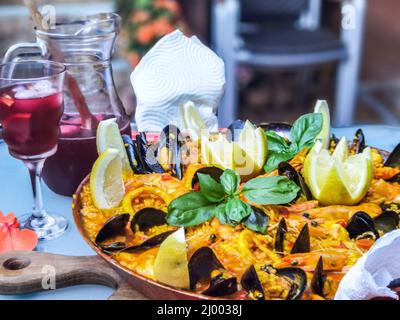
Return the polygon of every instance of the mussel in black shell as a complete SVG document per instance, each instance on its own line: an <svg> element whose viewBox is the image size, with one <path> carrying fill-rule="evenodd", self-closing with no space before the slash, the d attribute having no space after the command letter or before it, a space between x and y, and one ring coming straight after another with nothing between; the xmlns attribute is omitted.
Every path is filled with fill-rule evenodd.
<svg viewBox="0 0 400 320"><path fill-rule="evenodd" d="M114 216L107 220L103 226L100 230L95 239L95 243L99 244L110 238L114 236L120 235L124 235L126 227L129 221L130 217L130 215L126 213L127 214L122 214Z"/></svg>
<svg viewBox="0 0 400 320"><path fill-rule="evenodd" d="M166 224L166 213L161 210L153 208L145 208L135 213L135 214L131 221L130 227L133 232L137 230L142 231L146 231L154 226L158 226Z"/></svg>
<svg viewBox="0 0 400 320"><path fill-rule="evenodd" d="M383 165L396 168L400 168L400 142L391 153Z"/></svg>
<svg viewBox="0 0 400 320"><path fill-rule="evenodd" d="M281 294L285 293L285 296L278 296L275 298L282 298L288 300L297 300L301 298L307 286L307 278L306 274L302 269L296 268L285 268L277 269L270 265L265 265L258 270L253 266L252 266L246 270L242 277L241 282L242 287L249 293L249 297L256 300L262 300L266 298L266 292L268 289L268 283L265 288L261 282L258 273L264 272L269 274L272 276L278 276L281 280L282 290ZM278 282L274 281L274 286L276 286Z"/></svg>
<svg viewBox="0 0 400 320"><path fill-rule="evenodd" d="M160 164L157 159L157 145L149 145L145 133L141 132L136 138L136 143L138 151L138 157L140 165L145 169L146 173L163 173L165 172L163 168Z"/></svg>
<svg viewBox="0 0 400 320"><path fill-rule="evenodd" d="M291 254L300 253L305 253L310 252L310 239L309 228L308 223L306 223L301 230L291 250Z"/></svg>
<svg viewBox="0 0 400 320"><path fill-rule="evenodd" d="M122 135L122 139L124 143L125 149L127 154L131 169L132 169L134 173L139 174L143 174L145 173L145 169L139 164L138 152L139 152L136 144L129 135Z"/></svg>
<svg viewBox="0 0 400 320"><path fill-rule="evenodd" d="M374 223L375 229L384 233L384 234L396 229L399 227L400 219L399 214L393 211L388 210L386 211L385 211L381 214L373 219Z"/></svg>
<svg viewBox="0 0 400 320"><path fill-rule="evenodd" d="M324 288L327 277L328 276L324 273L323 266L323 260L322 256L321 256L318 261L316 268L315 268L311 282L311 288L312 292L322 297L325 297Z"/></svg>
<svg viewBox="0 0 400 320"><path fill-rule="evenodd" d="M103 250L108 251L116 251L121 250L125 248L125 243L119 241L114 243L108 244L104 244L105 241L115 236L121 236L125 235L126 228L128 224L130 218L130 214L121 214L112 217L108 219L100 230L95 239L95 243L100 246Z"/></svg>
<svg viewBox="0 0 400 320"><path fill-rule="evenodd" d="M299 195L303 194L306 198L307 200L311 200L312 198L311 192L305 183L300 173L295 170L288 162L282 162L278 165L278 169L279 175L284 176L296 183L300 188Z"/></svg>
<svg viewBox="0 0 400 320"><path fill-rule="evenodd" d="M211 273L216 270L221 270L225 269L214 253L211 248L207 247L202 247L194 253L190 259L188 264L190 280L190 287L193 291L197 283L201 281L211 281Z"/></svg>
<svg viewBox="0 0 400 320"><path fill-rule="evenodd" d="M182 143L180 130L176 126L172 125L167 125L162 131L159 139L157 155L159 162L164 169L171 171L173 176L177 177L178 179L182 179L183 175L183 168L181 156L181 149Z"/></svg>
<svg viewBox="0 0 400 320"><path fill-rule="evenodd" d="M363 132L362 129L358 129L355 134L351 147L351 148L356 154L360 153L364 150L366 146L365 141L365 137Z"/></svg>
<svg viewBox="0 0 400 320"><path fill-rule="evenodd" d="M374 220L365 212L360 211L355 213L348 222L346 228L348 232L351 239L356 239L360 238L369 237L375 239L379 238L379 234L375 227Z"/></svg>
<svg viewBox="0 0 400 320"><path fill-rule="evenodd" d="M284 252L284 247L285 235L287 231L287 227L286 222L284 218L282 218L279 222L276 234L275 241L275 251L276 251L281 254L285 253Z"/></svg>

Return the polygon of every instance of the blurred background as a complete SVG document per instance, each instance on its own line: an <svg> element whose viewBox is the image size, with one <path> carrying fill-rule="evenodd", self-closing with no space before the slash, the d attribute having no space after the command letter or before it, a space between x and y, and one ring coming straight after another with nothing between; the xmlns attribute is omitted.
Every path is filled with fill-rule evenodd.
<svg viewBox="0 0 400 320"><path fill-rule="evenodd" d="M57 21L70 20L81 14L88 15L101 12L118 12L123 18L123 28L118 40L113 62L114 77L120 97L129 113L134 115L135 99L128 77L141 58L158 39L176 28L180 28L188 35L196 35L218 53L225 60L227 79L226 92L219 111L223 124L227 124L237 117L250 119L255 122L287 121L291 122L301 114L313 110L316 98L327 99L334 112L334 121L337 126L346 126L355 123L362 123L400 125L400 18L400 1L396 0L241 0L84 0L48 0L40 1L41 5L52 5L56 8ZM34 41L31 21L22 0L0 0L0 56L4 55L8 47L17 42Z"/></svg>

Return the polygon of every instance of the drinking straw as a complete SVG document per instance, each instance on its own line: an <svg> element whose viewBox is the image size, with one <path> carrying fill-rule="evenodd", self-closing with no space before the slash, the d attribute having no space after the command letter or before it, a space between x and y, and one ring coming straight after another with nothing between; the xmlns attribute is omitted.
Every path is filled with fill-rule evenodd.
<svg viewBox="0 0 400 320"><path fill-rule="evenodd" d="M98 120L91 113L86 103L85 98L80 89L78 83L74 77L67 72L66 75L66 83L76 107L80 115L81 119L81 126L83 129L92 130L96 129L98 124ZM24 0L25 5L28 7L33 23L37 30L48 31L48 26L42 22L44 21L43 17L39 11L35 0ZM48 48L52 55L54 60L61 63L65 63L64 57L57 44L52 41L49 41Z"/></svg>

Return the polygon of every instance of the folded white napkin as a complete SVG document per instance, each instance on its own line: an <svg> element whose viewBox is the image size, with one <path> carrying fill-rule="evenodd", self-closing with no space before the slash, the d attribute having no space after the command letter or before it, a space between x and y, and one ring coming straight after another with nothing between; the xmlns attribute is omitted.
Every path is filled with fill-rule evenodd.
<svg viewBox="0 0 400 320"><path fill-rule="evenodd" d="M137 104L135 117L137 125L139 131L159 131L168 124L181 125L179 108L188 101L192 101L204 117L214 116L219 102L223 94L225 82L225 71L223 61L210 49L201 43L197 37L188 38L181 31L177 30L161 38L155 45L142 59L131 75L131 82L137 98Z"/></svg>
<svg viewBox="0 0 400 320"><path fill-rule="evenodd" d="M398 299L398 295L386 287L391 281L400 277L400 230L396 230L387 234L378 240L368 252L361 258L357 262L342 279L335 297L336 300L368 300L375 297L388 297Z"/></svg>

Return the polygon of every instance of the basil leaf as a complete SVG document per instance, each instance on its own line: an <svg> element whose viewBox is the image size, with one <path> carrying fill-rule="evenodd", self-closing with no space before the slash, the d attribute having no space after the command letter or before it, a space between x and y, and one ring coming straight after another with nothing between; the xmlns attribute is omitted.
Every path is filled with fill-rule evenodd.
<svg viewBox="0 0 400 320"><path fill-rule="evenodd" d="M268 152L275 152L279 153L289 151L289 145L285 138L273 131L266 131L265 133L267 140L268 148Z"/></svg>
<svg viewBox="0 0 400 320"><path fill-rule="evenodd" d="M269 153L269 155L266 163L264 166L264 171L268 173L269 173L273 171L278 168L278 165L282 162L290 160L298 153L296 146L293 145L286 153Z"/></svg>
<svg viewBox="0 0 400 320"><path fill-rule="evenodd" d="M166 219L168 224L176 226L183 226L185 227L198 225L202 223L211 219L214 215L217 205L207 200L201 192L190 192L179 197L174 200L170 203L168 207L168 211Z"/></svg>
<svg viewBox="0 0 400 320"><path fill-rule="evenodd" d="M220 202L224 199L225 195L224 189L223 189L222 185L212 178L210 175L206 174L198 173L197 175L199 180L200 186L200 191L207 200L213 203L216 203Z"/></svg>
<svg viewBox="0 0 400 320"><path fill-rule="evenodd" d="M297 145L299 151L305 147L310 148L314 144L316 136L321 132L323 122L323 118L321 113L310 113L302 116L298 119L294 123L290 133L291 133L291 138L293 143Z"/></svg>
<svg viewBox="0 0 400 320"><path fill-rule="evenodd" d="M248 181L244 186L242 190L242 194L250 201L259 204L263 205L274 204L284 204L288 203L296 198L298 193L300 189L296 184L296 183L283 176L274 176L268 177L256 178Z"/></svg>
<svg viewBox="0 0 400 320"><path fill-rule="evenodd" d="M221 203L223 204L218 205L216 209L215 214L216 218L218 219L221 224L229 225L233 225L229 220L226 214L226 210L225 209L226 203Z"/></svg>
<svg viewBox="0 0 400 320"><path fill-rule="evenodd" d="M259 233L265 234L267 230L267 227L269 223L269 217L260 209L253 207L251 207L251 212L250 214L244 221L245 226L249 229Z"/></svg>
<svg viewBox="0 0 400 320"><path fill-rule="evenodd" d="M234 195L239 187L240 183L240 176L234 171L230 169L226 169L222 175L221 176L220 181L222 186L224 190L227 195Z"/></svg>
<svg viewBox="0 0 400 320"><path fill-rule="evenodd" d="M242 220L250 215L251 211L251 209L250 205L246 203L235 197L228 200L225 206L225 213L227 218L230 223L231 224L235 225L239 224Z"/></svg>

